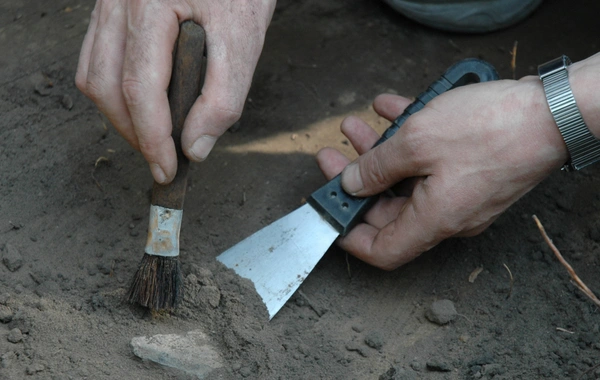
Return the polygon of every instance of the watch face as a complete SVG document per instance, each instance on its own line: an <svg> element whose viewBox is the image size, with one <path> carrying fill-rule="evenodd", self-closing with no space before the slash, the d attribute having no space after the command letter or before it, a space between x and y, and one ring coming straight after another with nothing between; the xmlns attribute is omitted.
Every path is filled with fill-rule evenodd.
<svg viewBox="0 0 600 380"><path fill-rule="evenodd" d="M566 69L571 63L571 61L565 54L559 57L538 66L538 73L539 77L543 80L547 77Z"/></svg>

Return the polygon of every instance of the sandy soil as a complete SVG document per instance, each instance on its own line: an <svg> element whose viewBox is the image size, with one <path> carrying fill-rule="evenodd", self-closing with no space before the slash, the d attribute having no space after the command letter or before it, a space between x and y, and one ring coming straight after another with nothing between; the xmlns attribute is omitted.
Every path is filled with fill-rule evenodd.
<svg viewBox="0 0 600 380"><path fill-rule="evenodd" d="M319 148L331 145L352 154L349 144L339 132L339 123L345 115L360 115L382 130L388 126L371 111L370 102L379 92L390 91L411 96L419 93L454 61L466 57L481 57L495 65L503 78L512 78L510 50L518 40L517 77L536 73L536 65L563 53L578 61L598 51L600 3L591 0L572 2L549 0L526 21L510 29L481 36L446 34L425 28L397 15L379 1L279 1L241 123L222 138L206 163L193 166L183 222L181 259L186 277L186 299L176 314L152 317L145 310L120 303L144 250L151 178L142 157L125 143L73 84L78 52L94 1L22 1L0 0L0 256L0 379L174 379L186 376L134 356L128 343L135 336L205 330L226 364L208 378L293 379L466 379L600 378L600 313L570 282L568 275L543 242L530 216L537 214L560 249L589 287L600 293L599 166L574 174L556 173L505 213L491 228L476 238L449 240L403 268L389 273L370 267L333 247L279 314L270 323L253 289L217 264L214 257L243 238L294 209L324 181L313 159ZM424 317L432 301L452 300L459 317L442 327ZM468 276L479 267L483 270L472 284ZM512 289L505 264L515 277Z"/></svg>

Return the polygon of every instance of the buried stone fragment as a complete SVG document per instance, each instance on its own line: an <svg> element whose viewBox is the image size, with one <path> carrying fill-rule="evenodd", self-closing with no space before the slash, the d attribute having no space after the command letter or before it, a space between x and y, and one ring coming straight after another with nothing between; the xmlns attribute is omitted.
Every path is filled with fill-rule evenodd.
<svg viewBox="0 0 600 380"><path fill-rule="evenodd" d="M193 330L183 335L175 334L161 334L148 337L144 336L140 337L135 337L131 340L130 344L135 355L142 359L152 361L168 367L174 368L201 379L206 377L210 372L223 366L221 357L211 344L208 337L201 330Z"/></svg>

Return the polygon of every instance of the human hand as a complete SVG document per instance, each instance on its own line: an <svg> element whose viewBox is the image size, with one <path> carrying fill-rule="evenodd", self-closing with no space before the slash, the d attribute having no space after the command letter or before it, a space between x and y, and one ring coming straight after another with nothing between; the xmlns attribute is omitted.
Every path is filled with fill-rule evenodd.
<svg viewBox="0 0 600 380"><path fill-rule="evenodd" d="M160 183L168 183L174 178L177 168L177 157L171 133L172 127L167 95L172 65L172 52L181 22L192 19L206 30L207 68L202 94L192 108L185 122L182 134L182 149L191 161L201 161L205 159L220 136L240 117L262 47L266 31L274 10L276 0L178 0L172 1L150 0L139 2L131 0L97 0L81 50L75 84L86 95L91 98L131 146L141 151L150 166L154 179Z"/></svg>
<svg viewBox="0 0 600 380"><path fill-rule="evenodd" d="M343 170L342 185L346 191L357 196L367 196L381 193L396 184L410 190L408 196L390 197L383 195L364 217L364 222L358 225L346 236L337 240L340 246L363 261L389 271L406 263L448 237L471 236L481 233L506 209L566 161L568 156L566 147L549 111L541 84L537 78L528 77L519 81L498 81L471 85L455 89L439 96L428 103L426 107L409 118L394 136L376 148L369 150L380 136L361 119L351 117L344 120L341 128L361 157L348 165L349 160L339 152L328 147L318 153L317 160L321 169L329 180ZM395 95L381 95L374 100L374 109L381 116L391 121L395 119L411 101Z"/></svg>

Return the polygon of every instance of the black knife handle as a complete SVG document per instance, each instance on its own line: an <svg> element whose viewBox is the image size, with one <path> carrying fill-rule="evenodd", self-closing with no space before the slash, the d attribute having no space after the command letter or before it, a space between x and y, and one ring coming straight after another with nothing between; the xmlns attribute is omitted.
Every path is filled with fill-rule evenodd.
<svg viewBox="0 0 600 380"><path fill-rule="evenodd" d="M454 88L473 83L491 81L499 79L498 74L492 65L480 59L469 58L458 62L449 68L443 75L415 99L383 134L373 147L382 143L391 137L411 115L420 110L434 97ZM344 237L361 219L364 214L377 200L379 196L361 197L355 197L345 192L341 185L341 176L338 175L322 187L311 194L307 201L311 205Z"/></svg>

